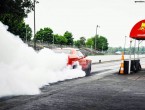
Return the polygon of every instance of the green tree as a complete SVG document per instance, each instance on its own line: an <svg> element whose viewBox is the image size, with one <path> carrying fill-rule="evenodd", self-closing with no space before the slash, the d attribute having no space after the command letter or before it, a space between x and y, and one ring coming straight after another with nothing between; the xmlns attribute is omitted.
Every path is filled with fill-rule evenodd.
<svg viewBox="0 0 145 110"><path fill-rule="evenodd" d="M84 37L80 37L80 42L81 46L85 46L85 44L86 38Z"/></svg>
<svg viewBox="0 0 145 110"><path fill-rule="evenodd" d="M76 40L75 42L74 40L74 45L79 48L81 47L81 45L80 40Z"/></svg>
<svg viewBox="0 0 145 110"><path fill-rule="evenodd" d="M24 38L25 41L30 41L32 37L32 30L29 25L25 25L25 30L24 28L23 33L25 31L26 32L25 35L22 36L26 36Z"/></svg>
<svg viewBox="0 0 145 110"><path fill-rule="evenodd" d="M60 36L56 38L58 39L57 40L58 44L62 45L66 45L67 41L67 40L64 36Z"/></svg>
<svg viewBox="0 0 145 110"><path fill-rule="evenodd" d="M61 35L55 34L54 37L54 42L55 44L66 45L67 44L67 40L66 37L65 37Z"/></svg>
<svg viewBox="0 0 145 110"><path fill-rule="evenodd" d="M67 31L64 33L64 37L67 39L67 43L65 44L69 45L73 45L73 38L74 40L72 33Z"/></svg>
<svg viewBox="0 0 145 110"><path fill-rule="evenodd" d="M91 48L94 44L93 39L92 38L88 38L86 42L86 46L89 48Z"/></svg>
<svg viewBox="0 0 145 110"><path fill-rule="evenodd" d="M101 50L107 50L108 48L108 42L106 38L102 36L101 35L98 39L98 49Z"/></svg>
<svg viewBox="0 0 145 110"><path fill-rule="evenodd" d="M99 37L98 35L93 37L92 36L93 46L94 50L95 48L96 47L96 50L99 50L98 46L99 44L99 39L98 41ZM95 46L95 45L96 45L96 46Z"/></svg>
<svg viewBox="0 0 145 110"><path fill-rule="evenodd" d="M28 26L30 25L27 25L23 22L22 22L18 24L14 27L15 31L15 35L19 35L20 38L24 41L30 41L32 36L32 31L30 27Z"/></svg>
<svg viewBox="0 0 145 110"><path fill-rule="evenodd" d="M24 18L28 16L26 15L32 10L33 6L33 4L31 0L0 0L0 20L3 24L8 25L8 31L9 31L14 34L17 35L18 35L22 38L21 34L20 33L25 29L21 29L19 28L23 25L24 21ZM19 31L21 32L18 32Z"/></svg>
<svg viewBox="0 0 145 110"><path fill-rule="evenodd" d="M84 37L80 37L80 39L75 41L74 40L74 45L79 48L85 46L85 44L86 38Z"/></svg>
<svg viewBox="0 0 145 110"><path fill-rule="evenodd" d="M93 43L94 44L93 47L95 50L95 44L96 46L96 50L107 50L108 48L108 42L106 38L102 36L94 36L96 37L92 37Z"/></svg>
<svg viewBox="0 0 145 110"><path fill-rule="evenodd" d="M35 36L36 40L39 40L44 42L51 43L52 45L53 41L53 30L50 28L43 28L45 29L40 29L36 34Z"/></svg>
<svg viewBox="0 0 145 110"><path fill-rule="evenodd" d="M58 42L59 39L57 38L61 36L57 34L55 34L53 35L54 39L54 44L59 44L59 40Z"/></svg>
<svg viewBox="0 0 145 110"><path fill-rule="evenodd" d="M7 17L7 20L12 20L8 18L13 18L13 21L15 17L15 20L21 20L19 21L23 20L24 17L27 17L27 13L28 15L29 11L30 13L33 7L33 4L31 0L0 0L0 13L1 19L2 17L4 22Z"/></svg>

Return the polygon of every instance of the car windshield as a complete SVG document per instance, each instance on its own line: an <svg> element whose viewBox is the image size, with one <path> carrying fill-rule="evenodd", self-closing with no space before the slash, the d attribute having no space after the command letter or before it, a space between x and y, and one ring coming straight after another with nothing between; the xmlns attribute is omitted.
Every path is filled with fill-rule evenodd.
<svg viewBox="0 0 145 110"><path fill-rule="evenodd" d="M77 51L77 55L80 57L84 57L84 56L78 49Z"/></svg>
<svg viewBox="0 0 145 110"><path fill-rule="evenodd" d="M71 54L71 50L67 49L54 49L53 51L56 53L60 53Z"/></svg>

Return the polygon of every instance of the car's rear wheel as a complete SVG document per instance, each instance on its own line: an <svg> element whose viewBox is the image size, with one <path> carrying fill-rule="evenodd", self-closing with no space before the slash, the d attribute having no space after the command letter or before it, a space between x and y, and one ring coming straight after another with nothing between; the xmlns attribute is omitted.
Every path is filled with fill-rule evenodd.
<svg viewBox="0 0 145 110"><path fill-rule="evenodd" d="M86 75L86 76L90 76L91 72L91 63L85 71Z"/></svg>

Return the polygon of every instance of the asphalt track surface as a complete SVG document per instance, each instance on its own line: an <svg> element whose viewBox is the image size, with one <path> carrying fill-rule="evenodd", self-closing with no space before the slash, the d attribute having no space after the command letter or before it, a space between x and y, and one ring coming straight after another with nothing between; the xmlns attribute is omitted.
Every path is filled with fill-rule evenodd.
<svg viewBox="0 0 145 110"><path fill-rule="evenodd" d="M60 82L41 88L42 93L38 95L29 96L23 95L25 96L19 96L5 97L0 99L0 110L145 110L145 71L143 68L141 71L135 74L127 75L119 75L116 73L101 77L100 78L98 74L93 74L92 76L81 78Z"/></svg>

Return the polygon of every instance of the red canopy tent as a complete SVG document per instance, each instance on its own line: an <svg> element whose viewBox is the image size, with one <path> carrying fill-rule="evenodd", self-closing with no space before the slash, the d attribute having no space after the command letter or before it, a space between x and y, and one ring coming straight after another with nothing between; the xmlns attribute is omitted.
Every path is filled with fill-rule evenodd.
<svg viewBox="0 0 145 110"><path fill-rule="evenodd" d="M145 40L145 19L140 21L134 25L130 32L130 37L134 39L135 39L135 46L136 44L136 40L140 41L141 40ZM139 41L138 44L138 58L136 61L135 56L135 52L134 55L134 60L131 60L131 50L130 52L129 67L129 73L130 75L131 65L132 65L131 62L134 62L133 66L137 66L134 68L138 67L141 68L140 64L139 55ZM131 48L131 42L133 41L130 41L130 50Z"/></svg>
<svg viewBox="0 0 145 110"><path fill-rule="evenodd" d="M145 19L143 20L142 20L135 24L130 33L130 37L137 40L145 40Z"/></svg>

